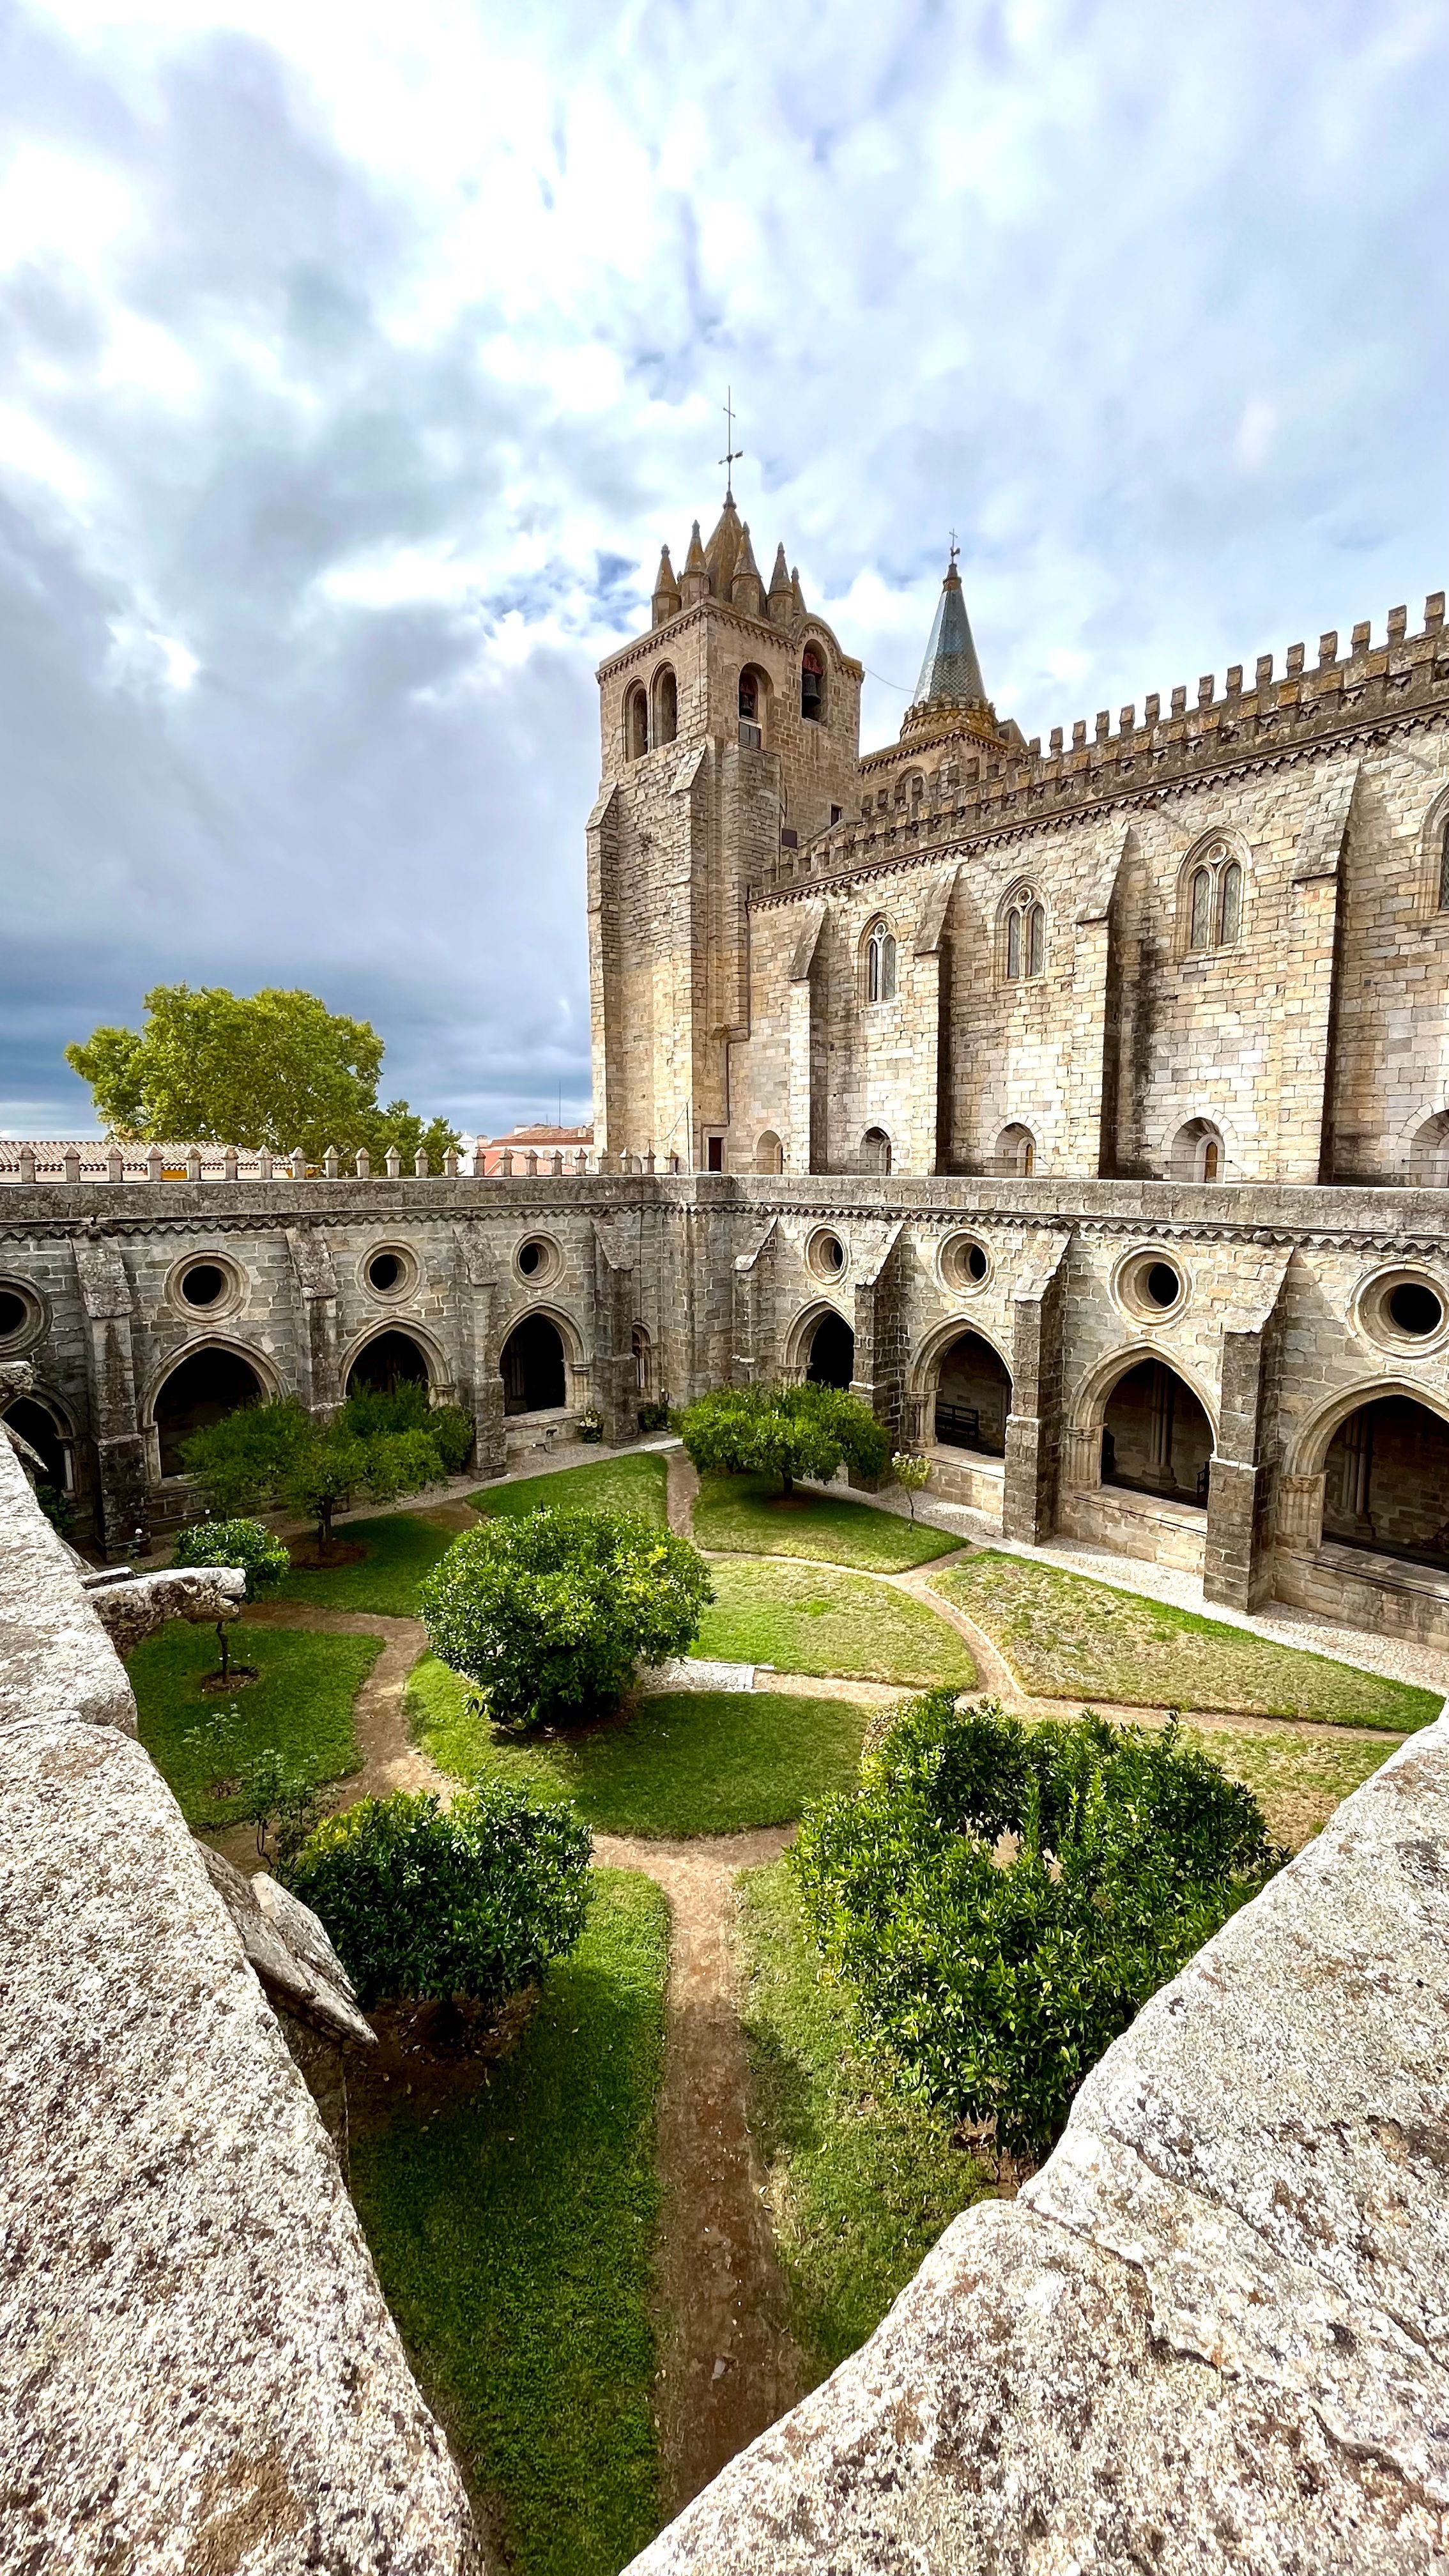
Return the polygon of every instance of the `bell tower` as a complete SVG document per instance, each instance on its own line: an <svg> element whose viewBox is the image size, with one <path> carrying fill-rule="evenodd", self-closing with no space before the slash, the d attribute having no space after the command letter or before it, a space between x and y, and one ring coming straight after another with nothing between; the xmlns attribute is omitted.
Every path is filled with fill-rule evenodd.
<svg viewBox="0 0 1449 2576"><path fill-rule="evenodd" d="M749 1033L748 908L750 893L774 876L782 847L802 847L856 800L862 666L843 653L829 625L811 613L780 545L767 589L730 490L707 545L696 520L678 576L665 545L652 591L650 628L600 665L601 785L588 825L588 897L595 1137L600 1151L654 1155L659 1168L720 1169L729 1114L729 1046Z"/></svg>

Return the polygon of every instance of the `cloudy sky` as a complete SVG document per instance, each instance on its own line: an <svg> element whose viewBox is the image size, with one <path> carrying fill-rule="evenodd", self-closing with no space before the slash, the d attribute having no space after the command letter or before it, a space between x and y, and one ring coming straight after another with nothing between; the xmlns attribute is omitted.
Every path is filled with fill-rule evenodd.
<svg viewBox="0 0 1449 2576"><path fill-rule="evenodd" d="M658 546L718 507L725 385L733 385L746 455L735 485L765 566L782 535L807 592L869 666L866 744L893 736L916 671L953 523L988 687L1029 734L1368 616L1375 622L1449 578L1449 260L1443 188L1449 49L1445 0L1223 0L735 1L465 0L0 0L0 1133L88 1133L90 1104L60 1049L102 1019L136 1024L150 983L301 984L374 1021L389 1043L383 1087L469 1127L588 1106L582 828L598 771L593 665L644 621Z"/></svg>

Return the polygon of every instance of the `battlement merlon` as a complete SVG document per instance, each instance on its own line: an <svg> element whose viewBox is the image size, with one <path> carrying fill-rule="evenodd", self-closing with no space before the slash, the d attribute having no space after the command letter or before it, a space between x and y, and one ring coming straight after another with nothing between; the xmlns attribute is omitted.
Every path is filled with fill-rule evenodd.
<svg viewBox="0 0 1449 2576"><path fill-rule="evenodd" d="M1355 734L1411 725L1449 704L1449 633L1444 624L1445 594L1437 591L1426 599L1423 630L1410 636L1403 607L1389 611L1386 642L1374 647L1368 622L1354 626L1350 653L1340 658L1336 630L1321 635L1316 669L1308 670L1303 645L1289 647L1283 679L1274 680L1272 655L1259 656L1251 689L1243 687L1243 665L1230 666L1221 696L1211 674L1199 681L1196 703L1189 709L1185 685L1173 690L1166 716L1157 695L1148 696L1138 725L1135 704L1122 707L1115 735L1106 711L1099 713L1090 742L1085 721L1077 721L1069 749L1057 727L1046 752L1008 727L996 746L967 724L935 734L928 746L908 739L862 757L860 811L819 835L796 857L783 853L775 891L915 854L931 858L956 839L1028 829L1037 823L1140 799L1172 784L1297 755Z"/></svg>

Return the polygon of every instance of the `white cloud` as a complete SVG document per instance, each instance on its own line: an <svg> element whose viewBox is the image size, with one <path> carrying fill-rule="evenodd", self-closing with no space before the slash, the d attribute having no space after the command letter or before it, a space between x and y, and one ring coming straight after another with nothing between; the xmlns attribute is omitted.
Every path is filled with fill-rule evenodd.
<svg viewBox="0 0 1449 2576"><path fill-rule="evenodd" d="M915 679L953 522L988 688L1031 734L1437 586L1446 572L1446 279L1436 226L1449 23L1428 1L1289 0L1269 18L1247 0L1177 17L1134 0L911 0L894 12L789 13L768 0L627 0L610 12L578 0L410 0L224 0L20 0L0 116L0 898L23 952L0 1016L18 1051L7 1089L69 1118L57 1048L91 1017L127 1015L162 974L303 981L376 1016L391 1040L387 1080L482 1124L587 1089L580 838L598 760L592 663L645 614L657 546L718 505L725 382L741 410L738 493L767 572L777 539L868 669L866 741L889 738Z"/></svg>

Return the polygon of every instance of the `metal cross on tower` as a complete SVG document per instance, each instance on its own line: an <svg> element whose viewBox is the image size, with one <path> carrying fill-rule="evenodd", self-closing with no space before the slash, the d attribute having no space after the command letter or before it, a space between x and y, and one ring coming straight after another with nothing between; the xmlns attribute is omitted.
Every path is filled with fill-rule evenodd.
<svg viewBox="0 0 1449 2576"><path fill-rule="evenodd" d="M724 409L727 420L727 450L725 456L718 461L725 464L727 473L726 501L732 501L732 468L733 462L742 460L745 451L733 449L734 417L732 402L732 387L727 387L727 400Z"/></svg>
<svg viewBox="0 0 1449 2576"><path fill-rule="evenodd" d="M951 566L954 567L959 556L960 549L954 524L949 531L949 558Z"/></svg>

